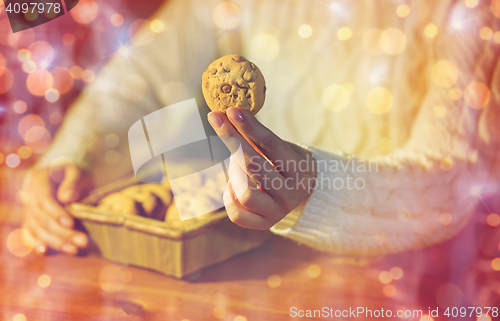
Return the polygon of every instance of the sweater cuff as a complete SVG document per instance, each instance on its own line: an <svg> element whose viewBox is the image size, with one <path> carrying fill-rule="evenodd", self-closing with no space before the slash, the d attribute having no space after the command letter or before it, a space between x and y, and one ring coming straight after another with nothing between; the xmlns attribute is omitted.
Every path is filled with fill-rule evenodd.
<svg viewBox="0 0 500 321"><path fill-rule="evenodd" d="M324 183L326 179L333 183L337 177L343 179L346 173L329 171L328 166L321 166L321 164L330 164L332 161L340 163L345 161L349 156L341 152L336 155L325 152L310 146L299 145L310 152L315 161L317 170L316 179L316 187L306 202L302 203L269 230L275 234L280 235L294 240L300 243L316 249L325 250L325 240L330 240L335 239L335 235L334 230L325 231L325 218L323 217L326 213L330 218L326 221L331 221L331 217L338 209L332 201L331 195L332 191Z"/></svg>

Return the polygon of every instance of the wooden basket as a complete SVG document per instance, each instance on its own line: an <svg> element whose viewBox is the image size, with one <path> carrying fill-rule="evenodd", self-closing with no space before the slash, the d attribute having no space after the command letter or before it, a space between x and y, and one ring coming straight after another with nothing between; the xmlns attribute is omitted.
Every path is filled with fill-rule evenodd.
<svg viewBox="0 0 500 321"><path fill-rule="evenodd" d="M135 215L130 215L106 211L96 207L97 202L108 194L119 191L126 187L140 183L135 177L120 181L92 192L90 196L78 203L73 203L69 208L70 213L76 218L80 220L87 231L91 240L96 245L92 251L107 259L125 264L148 268L169 275L180 278L206 267L223 261L235 255L248 251L261 245L269 238L270 232L242 228L231 222L228 218L225 210L200 217L196 220L190 220L178 223L172 222L168 223Z"/></svg>

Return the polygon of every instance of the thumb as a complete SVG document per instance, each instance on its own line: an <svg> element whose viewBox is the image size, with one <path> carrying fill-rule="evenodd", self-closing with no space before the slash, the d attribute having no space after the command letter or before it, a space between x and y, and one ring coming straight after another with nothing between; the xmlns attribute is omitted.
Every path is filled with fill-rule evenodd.
<svg viewBox="0 0 500 321"><path fill-rule="evenodd" d="M81 188L79 183L81 176L81 170L77 167L73 165L65 167L64 179L59 186L57 193L57 197L60 202L64 204L73 202L79 199L81 192Z"/></svg>

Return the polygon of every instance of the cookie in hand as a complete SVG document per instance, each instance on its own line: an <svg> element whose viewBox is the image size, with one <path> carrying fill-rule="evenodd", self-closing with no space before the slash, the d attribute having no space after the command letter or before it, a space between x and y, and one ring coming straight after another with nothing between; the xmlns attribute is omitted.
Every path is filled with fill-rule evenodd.
<svg viewBox="0 0 500 321"><path fill-rule="evenodd" d="M212 62L205 71L202 76L202 88L203 94L209 108L214 111L220 111L225 113L229 107L239 107L248 110L254 115L261 109L264 103L266 89L265 80L261 72L257 66L243 57L238 55L227 55Z"/></svg>

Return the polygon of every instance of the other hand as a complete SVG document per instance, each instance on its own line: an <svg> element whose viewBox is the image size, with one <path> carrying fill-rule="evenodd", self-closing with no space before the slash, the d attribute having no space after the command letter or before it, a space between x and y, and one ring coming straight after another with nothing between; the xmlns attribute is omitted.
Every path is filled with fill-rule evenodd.
<svg viewBox="0 0 500 321"><path fill-rule="evenodd" d="M70 254L76 254L79 248L87 247L88 240L87 235L74 229L74 219L66 211L63 206L75 201L91 188L91 180L88 174L73 164L62 164L55 167L47 168L39 168L32 170L29 180L23 191L23 228L29 231L35 240L35 250L40 253L46 253L47 247Z"/></svg>

